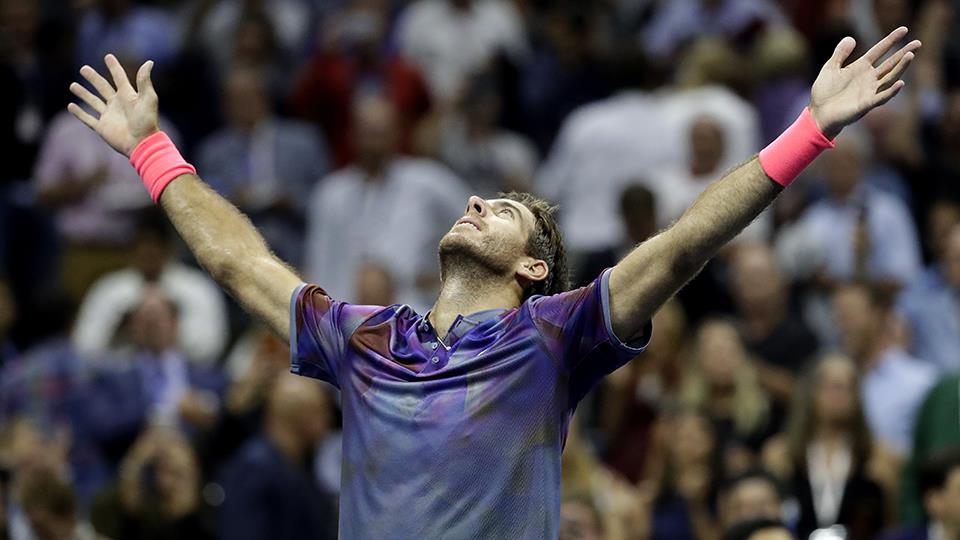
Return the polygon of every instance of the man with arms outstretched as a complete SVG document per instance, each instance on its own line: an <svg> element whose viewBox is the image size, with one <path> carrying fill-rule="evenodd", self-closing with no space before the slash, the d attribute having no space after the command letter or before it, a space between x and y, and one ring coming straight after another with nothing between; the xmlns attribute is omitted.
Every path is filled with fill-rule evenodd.
<svg viewBox="0 0 960 540"><path fill-rule="evenodd" d="M514 194L493 200L470 197L463 216L439 243L442 289L432 309L423 317L405 306L359 306L332 299L318 286L303 284L294 272L273 255L247 219L203 183L157 127L157 98L150 81L151 61L140 67L134 89L114 56L105 57L113 85L87 65L80 70L100 96L75 83L70 89L93 110L93 114L72 103L68 109L130 160L201 264L249 311L280 335L290 339L293 372L327 381L341 390L344 421L340 534L342 538L556 538L560 498L560 457L570 419L578 401L598 380L639 354L650 337L650 316L723 246L775 199L781 190L847 125L894 96L905 84L899 79L921 44L914 40L882 59L908 32L900 27L855 61L843 66L856 45L851 37L842 40L813 85L811 105L782 138L708 188L673 226L638 246L618 264L584 288L566 292L563 247L548 205L530 196Z"/></svg>

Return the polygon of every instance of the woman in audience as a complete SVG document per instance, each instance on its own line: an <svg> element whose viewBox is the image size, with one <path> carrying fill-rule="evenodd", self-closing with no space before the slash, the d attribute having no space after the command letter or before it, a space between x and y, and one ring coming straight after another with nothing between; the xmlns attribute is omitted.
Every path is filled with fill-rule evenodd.
<svg viewBox="0 0 960 540"><path fill-rule="evenodd" d="M776 460L772 447L781 443L771 441L771 448L766 452L770 466L788 479L799 505L798 537L806 539L815 530L841 524L847 531L847 540L869 540L885 527L885 496L880 486L869 476L868 467L877 450L864 417L860 401L856 367L852 360L836 353L821 358L800 386L791 414L786 441L786 460Z"/></svg>
<svg viewBox="0 0 960 540"><path fill-rule="evenodd" d="M652 459L647 463L653 485L646 488L654 494L648 532L644 538L680 540L714 540L716 533L714 502L718 484L723 476L717 453L717 441L711 420L704 411L693 408L685 408L665 415L660 419L657 431L659 443Z"/></svg>
<svg viewBox="0 0 960 540"><path fill-rule="evenodd" d="M114 539L167 540L180 539L202 540L213 537L204 521L201 493L201 476L197 458L188 441L175 430L155 428L141 435L121 463L117 487L104 492L93 505L91 520L97 532Z"/></svg>
<svg viewBox="0 0 960 540"><path fill-rule="evenodd" d="M709 319L702 324L696 334L692 366L683 383L681 391L681 401L688 406L700 408L707 410L716 431L719 452L729 472L734 473L748 469L752 465L764 441L777 431L777 415L767 394L759 384L756 368L748 354L734 325L727 321L719 319Z"/></svg>

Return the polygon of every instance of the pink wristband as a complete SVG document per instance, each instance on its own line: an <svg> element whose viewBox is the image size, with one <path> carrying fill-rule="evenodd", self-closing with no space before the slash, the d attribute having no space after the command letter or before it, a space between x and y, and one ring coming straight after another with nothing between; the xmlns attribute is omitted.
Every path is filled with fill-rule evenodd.
<svg viewBox="0 0 960 540"><path fill-rule="evenodd" d="M764 172L773 180L786 188L817 156L825 150L834 147L834 142L828 139L817 126L808 108L805 108L796 121L778 137L759 153L759 160Z"/></svg>
<svg viewBox="0 0 960 540"><path fill-rule="evenodd" d="M158 202L163 191L169 183L179 176L187 173L196 174L196 169L185 161L169 137L161 130L144 139L136 146L130 156L130 162L136 169L154 202Z"/></svg>

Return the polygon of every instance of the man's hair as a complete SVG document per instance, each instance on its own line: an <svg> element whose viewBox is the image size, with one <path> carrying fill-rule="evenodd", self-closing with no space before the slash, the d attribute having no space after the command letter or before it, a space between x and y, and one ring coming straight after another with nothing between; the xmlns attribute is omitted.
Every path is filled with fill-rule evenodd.
<svg viewBox="0 0 960 540"><path fill-rule="evenodd" d="M960 470L960 446L952 446L936 452L929 456L922 464L918 472L918 485L920 496L924 497L931 491L944 489L951 473L955 470Z"/></svg>
<svg viewBox="0 0 960 540"><path fill-rule="evenodd" d="M544 280L534 282L525 290L521 302L535 295L551 295L566 291L569 287L569 278L565 252L559 227L554 217L557 207L528 193L516 192L500 193L501 198L513 201L524 205L534 214L536 224L527 241L527 255L545 261L548 266L548 274Z"/></svg>
<svg viewBox="0 0 960 540"><path fill-rule="evenodd" d="M723 535L723 540L750 540L753 535L760 531L768 529L787 529L783 522L776 520L764 518L752 520L737 523L726 530Z"/></svg>

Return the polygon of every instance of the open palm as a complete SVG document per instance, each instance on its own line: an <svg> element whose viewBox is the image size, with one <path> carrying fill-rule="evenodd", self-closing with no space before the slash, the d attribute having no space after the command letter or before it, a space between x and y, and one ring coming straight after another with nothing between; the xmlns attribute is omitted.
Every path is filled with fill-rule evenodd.
<svg viewBox="0 0 960 540"><path fill-rule="evenodd" d="M99 95L95 94L76 82L71 84L70 90L93 110L95 114L91 114L76 104L72 103L68 105L68 110L81 121L95 131L116 150L128 156L140 141L158 130L158 99L150 78L153 62L148 60L139 69L137 75L137 89L133 88L119 61L109 53L104 59L113 80L113 85L90 66L83 66L80 71L81 75L90 82Z"/></svg>
<svg viewBox="0 0 960 540"><path fill-rule="evenodd" d="M876 44L860 58L848 65L843 65L856 46L855 40L849 36L841 40L830 59L825 63L812 87L810 110L818 125L825 134L832 138L845 126L857 120L872 109L885 103L895 96L905 84L900 78L914 57L914 51L921 46L920 41L914 40L902 47L884 61L880 61L894 45L902 40L908 32L907 27L899 27Z"/></svg>

